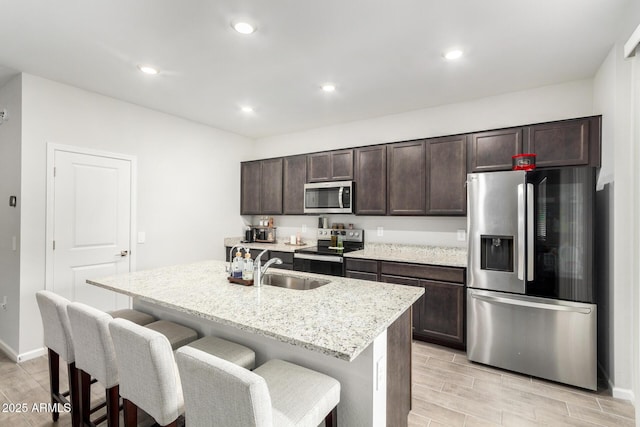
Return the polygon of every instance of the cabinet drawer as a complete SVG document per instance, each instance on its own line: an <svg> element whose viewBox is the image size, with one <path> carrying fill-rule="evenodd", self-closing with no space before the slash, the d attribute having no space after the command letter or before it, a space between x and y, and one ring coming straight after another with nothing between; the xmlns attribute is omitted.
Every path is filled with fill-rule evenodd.
<svg viewBox="0 0 640 427"><path fill-rule="evenodd" d="M381 274L385 275L402 276L414 278L440 280L450 282L464 283L464 269L452 267L442 267L438 266L403 263L389 262L383 261L381 264Z"/></svg>
<svg viewBox="0 0 640 427"><path fill-rule="evenodd" d="M347 270L345 274L347 278L366 280L373 281L377 281L377 273L369 273L357 271L351 271Z"/></svg>
<svg viewBox="0 0 640 427"><path fill-rule="evenodd" d="M382 282L396 284L412 286L421 286L419 279L406 277L402 277L382 274L380 280Z"/></svg>
<svg viewBox="0 0 640 427"><path fill-rule="evenodd" d="M283 262L285 264L293 264L293 253L291 252L274 251L270 251L269 254L269 258L273 258L275 257L280 258Z"/></svg>
<svg viewBox="0 0 640 427"><path fill-rule="evenodd" d="M378 261L372 260L366 260L346 258L346 270L351 270L356 271L373 273L377 274L378 270Z"/></svg>

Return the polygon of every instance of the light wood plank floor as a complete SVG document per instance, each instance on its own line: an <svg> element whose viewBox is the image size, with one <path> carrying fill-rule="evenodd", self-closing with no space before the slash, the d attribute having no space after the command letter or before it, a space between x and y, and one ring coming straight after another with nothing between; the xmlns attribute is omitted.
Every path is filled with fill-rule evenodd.
<svg viewBox="0 0 640 427"><path fill-rule="evenodd" d="M532 426L537 425L560 426L634 426L634 408L629 402L613 399L605 387L594 393L475 364L470 363L462 352L416 341L413 347L413 409L409 417L409 427L428 426ZM26 403L30 409L34 403L49 402L49 380L46 356L15 365L0 351L0 411L7 403ZM58 423L52 423L50 413L12 413L0 412L0 426L20 427L25 426L70 426L70 414L61 414ZM95 384L92 388L92 399L95 403L103 398L104 392ZM66 390L66 367L61 363L61 389ZM140 416L141 425L150 425L153 421Z"/></svg>
<svg viewBox="0 0 640 427"><path fill-rule="evenodd" d="M555 426L635 426L633 405L626 401L612 398L605 381L601 380L602 385L596 393L477 364L468 361L464 352L421 342L413 341L413 404L409 419L409 427L428 426L513 426L522 427L542 425Z"/></svg>

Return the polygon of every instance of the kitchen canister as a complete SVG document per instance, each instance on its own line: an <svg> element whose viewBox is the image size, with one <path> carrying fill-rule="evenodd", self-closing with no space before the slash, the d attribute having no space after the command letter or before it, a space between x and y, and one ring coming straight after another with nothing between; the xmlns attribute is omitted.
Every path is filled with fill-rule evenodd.
<svg viewBox="0 0 640 427"><path fill-rule="evenodd" d="M523 153L512 156L512 170L523 170L525 171L534 170L536 166L536 154L532 153Z"/></svg>

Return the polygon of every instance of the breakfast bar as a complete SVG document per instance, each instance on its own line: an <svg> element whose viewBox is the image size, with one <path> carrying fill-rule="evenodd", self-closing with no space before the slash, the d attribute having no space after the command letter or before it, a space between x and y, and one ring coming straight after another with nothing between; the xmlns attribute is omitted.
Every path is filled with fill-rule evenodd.
<svg viewBox="0 0 640 427"><path fill-rule="evenodd" d="M274 358L290 361L334 377L341 383L341 399L338 408L338 423L343 426L406 426L411 403L411 306L425 291L421 288L297 272L269 271L273 275L284 275L307 279L329 281L324 286L307 290L296 290L273 286L245 286L227 283L226 263L219 261L204 261L196 263L86 280L90 284L133 297L133 308L145 311L159 318L175 321L196 329L200 334L217 336L254 348L258 365Z"/></svg>

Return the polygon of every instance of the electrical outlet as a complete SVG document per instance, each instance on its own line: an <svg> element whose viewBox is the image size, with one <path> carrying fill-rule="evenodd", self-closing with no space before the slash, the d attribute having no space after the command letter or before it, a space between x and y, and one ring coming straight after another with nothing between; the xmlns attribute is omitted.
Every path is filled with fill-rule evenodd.
<svg viewBox="0 0 640 427"><path fill-rule="evenodd" d="M384 228L382 227L377 227L377 236L379 237L383 237L384 233Z"/></svg>
<svg viewBox="0 0 640 427"><path fill-rule="evenodd" d="M307 225L305 224L303 224L301 228L301 232L304 233L308 232L307 231Z"/></svg>
<svg viewBox="0 0 640 427"><path fill-rule="evenodd" d="M466 241L466 230L462 229L458 229L460 230L457 230L457 240L460 241Z"/></svg>
<svg viewBox="0 0 640 427"><path fill-rule="evenodd" d="M2 301L2 305L1 303L0 306L3 310L7 310L7 296L4 296Z"/></svg>

